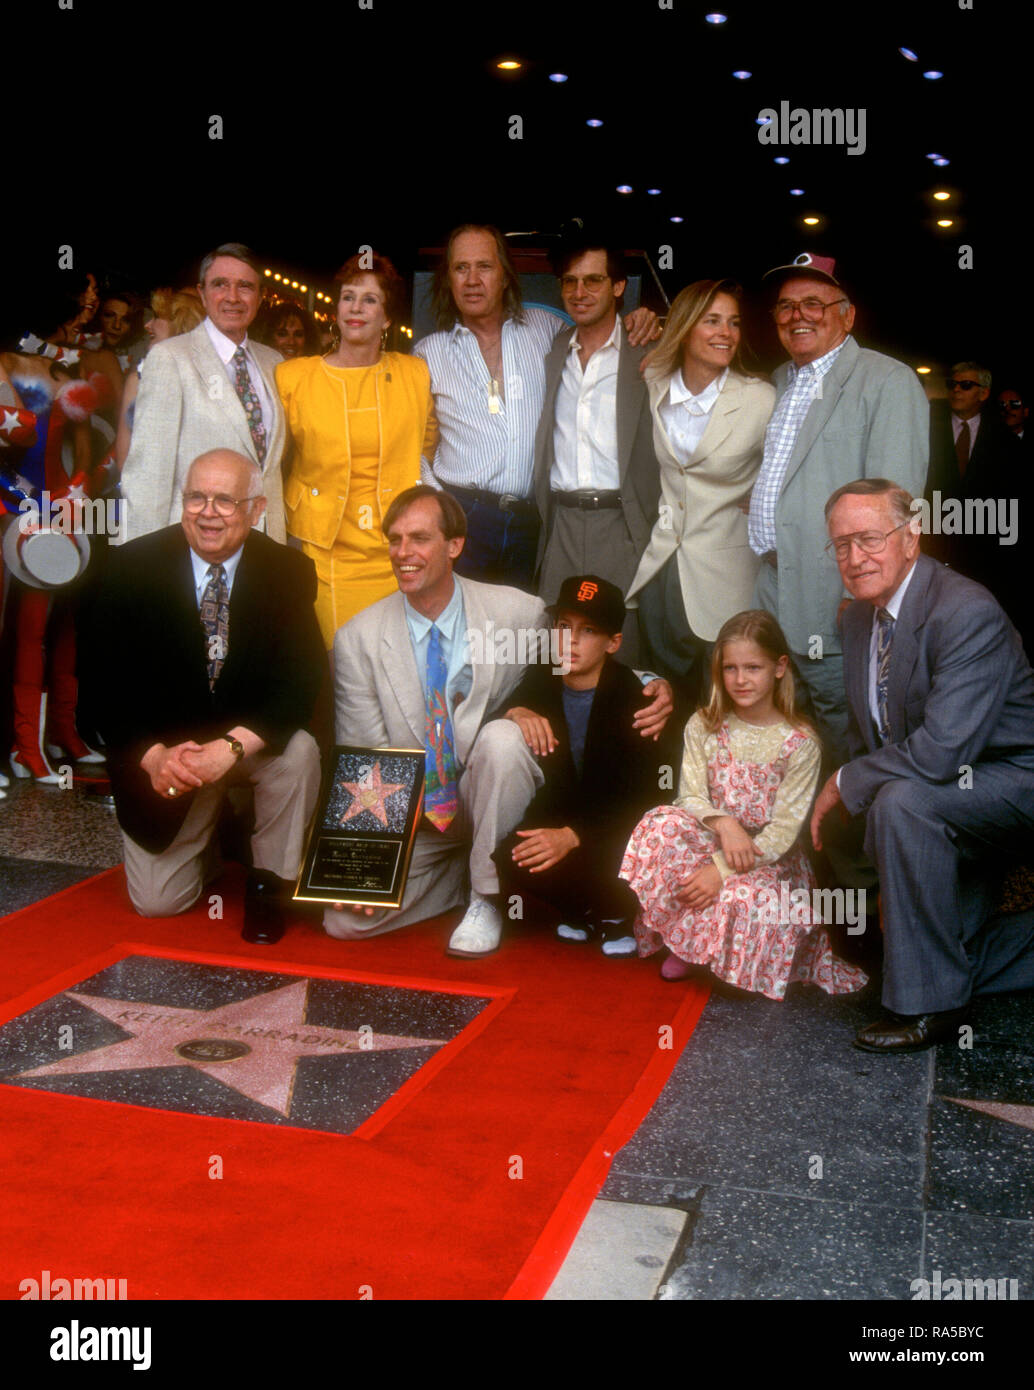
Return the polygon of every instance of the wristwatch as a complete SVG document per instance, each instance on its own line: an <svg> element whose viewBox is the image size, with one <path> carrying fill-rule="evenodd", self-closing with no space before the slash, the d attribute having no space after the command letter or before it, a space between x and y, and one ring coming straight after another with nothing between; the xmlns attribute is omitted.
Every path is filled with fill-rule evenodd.
<svg viewBox="0 0 1034 1390"><path fill-rule="evenodd" d="M236 761L240 761L244 755L244 748L240 741L229 733L219 736L229 743L231 749L235 756Z"/></svg>

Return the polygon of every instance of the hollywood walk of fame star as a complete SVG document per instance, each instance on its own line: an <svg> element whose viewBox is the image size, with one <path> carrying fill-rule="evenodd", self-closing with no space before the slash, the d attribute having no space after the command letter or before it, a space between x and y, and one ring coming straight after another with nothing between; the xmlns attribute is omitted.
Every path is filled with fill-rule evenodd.
<svg viewBox="0 0 1034 1390"><path fill-rule="evenodd" d="M339 824L343 825L366 810L376 817L386 828L388 824L386 805L387 799L396 792L407 789L407 784L390 784L382 782L380 761L374 763L372 771L357 782L341 781L340 786L350 793L353 799L350 808L341 818Z"/></svg>
<svg viewBox="0 0 1034 1390"><path fill-rule="evenodd" d="M1034 1106L986 1100L976 1100L945 1096L943 1099L1018 1126L1034 1131Z"/></svg>
<svg viewBox="0 0 1034 1390"><path fill-rule="evenodd" d="M411 1048L438 1048L447 1041L313 1026L305 1021L308 981L302 980L244 1000L207 1010L144 1004L136 1001L66 992L67 997L134 1033L133 1037L15 1074L17 1079L189 1065L288 1118L297 1060L304 1056L338 1056L342 1054Z"/></svg>

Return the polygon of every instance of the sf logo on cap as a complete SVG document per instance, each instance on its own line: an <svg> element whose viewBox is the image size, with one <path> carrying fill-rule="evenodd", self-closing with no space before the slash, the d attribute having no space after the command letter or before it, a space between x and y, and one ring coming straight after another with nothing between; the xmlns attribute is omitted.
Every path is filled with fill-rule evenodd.
<svg viewBox="0 0 1034 1390"><path fill-rule="evenodd" d="M586 581L581 583L576 597L578 602L588 602L598 593L598 586L595 582Z"/></svg>

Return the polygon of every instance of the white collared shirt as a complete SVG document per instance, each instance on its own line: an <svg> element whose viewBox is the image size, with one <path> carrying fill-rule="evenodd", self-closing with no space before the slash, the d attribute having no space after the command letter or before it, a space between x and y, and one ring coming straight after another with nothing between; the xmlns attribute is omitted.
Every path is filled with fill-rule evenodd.
<svg viewBox="0 0 1034 1390"><path fill-rule="evenodd" d="M204 592L209 582L209 570L213 562L197 554L191 547L190 552L195 588L195 595L199 610ZM234 554L220 562L225 570L228 594L232 594L232 588L243 550L243 544Z"/></svg>
<svg viewBox="0 0 1034 1390"><path fill-rule="evenodd" d="M868 694L869 709L875 725L879 729L879 720L877 694L877 665L878 615L880 610L876 608L873 616L870 639ZM905 594L914 574L916 566L915 562L891 598L884 607L894 620L896 624Z"/></svg>
<svg viewBox="0 0 1034 1390"><path fill-rule="evenodd" d="M443 611L433 621L421 613L404 597L404 610L417 668L426 702L427 696L427 656L431 626L437 626L441 635L441 648L446 667L446 698L450 719L454 717L457 697L466 698L472 686L472 669L468 644L465 634L465 609L461 587L453 577L453 594Z"/></svg>
<svg viewBox="0 0 1034 1390"><path fill-rule="evenodd" d="M721 374L698 394L694 395L684 381L681 370L675 371L669 379L667 392L659 405L659 413L673 452L681 465L685 466L696 451L709 423L711 412L727 380L729 369L725 368Z"/></svg>
<svg viewBox="0 0 1034 1390"><path fill-rule="evenodd" d="M554 460L550 475L550 486L553 491L618 490L620 486L620 468L617 449L617 384L622 332L620 321L616 318L607 341L593 352L583 370L579 355L581 346L577 330L572 336L557 393L553 440Z"/></svg>
<svg viewBox="0 0 1034 1390"><path fill-rule="evenodd" d="M268 442L271 435L275 414L274 406L258 365L249 349L249 341L247 334L240 346L223 333L206 317L203 321L213 347L223 364L236 396L236 370L232 360L239 346L243 347L249 378L254 392L260 404Z"/></svg>
<svg viewBox="0 0 1034 1390"><path fill-rule="evenodd" d="M975 444L980 425L981 415L979 411L966 422L952 412L951 419L954 439L956 443L964 423L969 425L971 451Z"/></svg>

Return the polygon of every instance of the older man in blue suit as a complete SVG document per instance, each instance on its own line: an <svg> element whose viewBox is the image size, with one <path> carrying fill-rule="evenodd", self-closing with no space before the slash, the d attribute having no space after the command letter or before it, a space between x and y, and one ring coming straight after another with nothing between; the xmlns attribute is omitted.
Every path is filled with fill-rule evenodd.
<svg viewBox="0 0 1034 1390"><path fill-rule="evenodd" d="M989 591L919 553L919 520L908 492L886 479L862 479L835 490L826 507L831 549L853 602L844 614L845 675L850 712L850 759L827 781L817 800L812 822L813 841L821 849L822 821L839 802L850 814L865 814L867 852L879 872L885 932L884 1001L892 1016L863 1027L855 1046L880 1053L910 1052L956 1037L973 995L1034 988L1034 912L994 915L995 892L1004 858L1034 844L1034 676L1015 630Z"/></svg>

